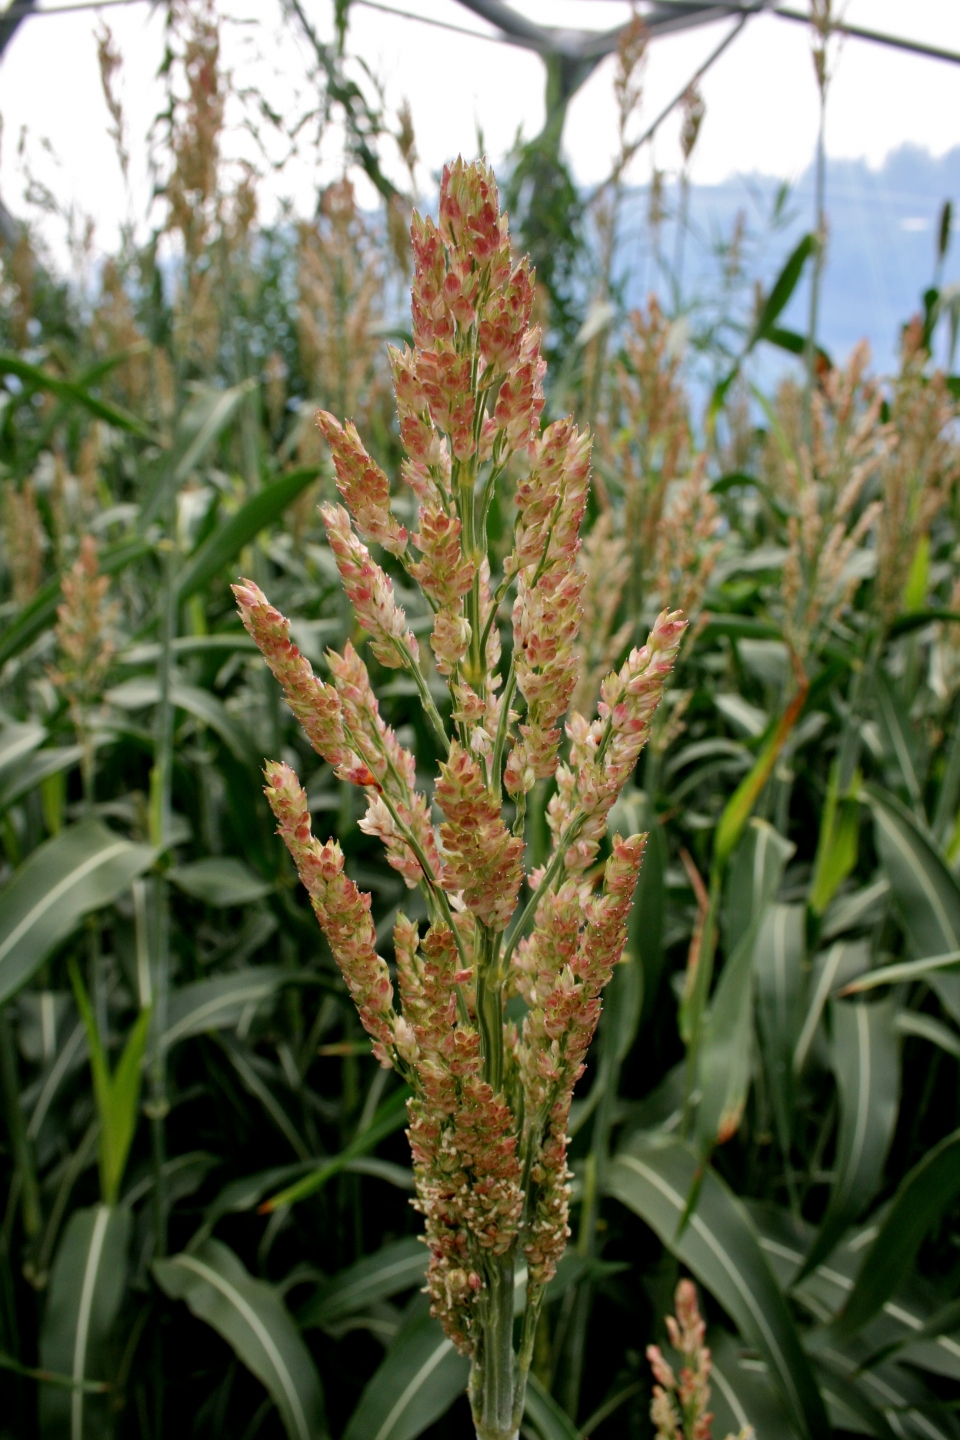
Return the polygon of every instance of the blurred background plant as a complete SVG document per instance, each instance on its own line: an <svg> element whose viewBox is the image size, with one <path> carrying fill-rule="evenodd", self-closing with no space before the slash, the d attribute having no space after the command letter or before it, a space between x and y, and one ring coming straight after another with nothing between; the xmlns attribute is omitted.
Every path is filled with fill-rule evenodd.
<svg viewBox="0 0 960 1440"><path fill-rule="evenodd" d="M241 572L264 583L315 667L356 632L315 507L334 494L332 466L311 420L318 404L352 419L389 475L400 460L384 340L408 337L406 223L421 173L408 112L395 115L349 80L347 6L333 47L291 6L316 68L310 105L282 123L321 140L332 114L348 118L343 175L319 195L314 215L258 220L258 174L223 159L228 103L273 144L284 128L223 72L213 0L170 7L166 110L153 129L157 200L148 235L131 224L114 255L95 260L84 220L72 217L74 273L59 274L33 228L18 225L0 253L0 519L0 1072L4 1198L0 1236L0 1432L12 1437L313 1436L400 1440L466 1433L465 1364L427 1313L401 1087L379 1067L301 894L261 793L263 756L287 756L305 778L315 829L338 836L352 877L369 891L385 955L404 885L357 822L352 789L313 759L234 612L228 584ZM596 430L577 708L665 605L681 605L693 620L655 736L610 829L650 831L629 940L573 1110L574 1234L539 1320L525 1432L540 1438L652 1434L648 1342L676 1369L663 1321L683 1272L701 1285L715 1433L814 1438L831 1431L955 1440L960 1389L960 1114L960 557L956 377L936 372L930 354L953 313L935 285L903 324L899 373L877 377L863 349L842 362L780 322L821 253L816 229L796 246L768 291L753 284L761 239L741 221L712 248L712 285L686 283L695 236L684 203L671 218L656 187L650 197L642 306L629 310L616 258L627 198L625 166L640 137L645 34L636 26L621 37L616 82L621 147L607 184L584 196L564 172L561 133L570 77L547 67L558 111L537 141L518 147L504 185L540 271L538 305L553 360L547 414L572 409ZM368 654L387 719L427 773L438 757L407 686ZM99 55L121 169L128 149L118 82L124 62L104 25ZM546 852L548 787L530 795L533 864ZM683 99L688 162L707 116L693 89ZM752 354L788 356L781 384L757 386ZM415 634L433 624L385 555ZM408 194L384 178L384 147L403 157ZM359 175L375 183L380 211L357 204ZM491 512L491 535L509 544L510 509ZM951 238L948 210L938 233L935 280Z"/></svg>

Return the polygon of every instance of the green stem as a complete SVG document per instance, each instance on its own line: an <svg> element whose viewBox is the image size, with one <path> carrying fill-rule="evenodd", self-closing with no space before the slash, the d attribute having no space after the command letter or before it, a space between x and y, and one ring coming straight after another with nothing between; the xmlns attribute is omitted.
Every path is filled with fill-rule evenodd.
<svg viewBox="0 0 960 1440"><path fill-rule="evenodd" d="M512 1337L514 1313L514 1254L510 1252L502 1256L491 1256L487 1266L487 1287L482 1345L473 1365L469 1389L477 1440L516 1440L518 1426L515 1420L515 1369Z"/></svg>
<svg viewBox="0 0 960 1440"><path fill-rule="evenodd" d="M411 673L418 690L424 710L440 743L445 756L449 754L449 740L442 720L434 702L425 677L417 661L407 646L401 643L399 647L405 668Z"/></svg>

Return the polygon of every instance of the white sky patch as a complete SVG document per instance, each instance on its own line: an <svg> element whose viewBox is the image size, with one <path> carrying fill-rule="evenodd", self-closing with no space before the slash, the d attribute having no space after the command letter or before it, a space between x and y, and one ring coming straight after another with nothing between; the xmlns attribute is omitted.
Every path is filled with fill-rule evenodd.
<svg viewBox="0 0 960 1440"><path fill-rule="evenodd" d="M24 214L25 165L60 203L96 218L98 248L111 248L126 217L142 221L151 191L147 136L164 98L157 72L164 48L164 16L144 3L103 10L124 59L120 88L126 114L131 162L131 192L126 195L111 141L96 59L97 12L86 11L27 20L19 28L0 65L0 193L13 213ZM453 154L476 154L479 133L494 164L508 151L518 131L531 137L543 122L544 71L540 58L524 50L455 34L356 5L351 10L350 45L384 84L388 110L409 99L421 158L420 184L425 193L434 189L433 175ZM735 173L757 172L793 179L810 163L816 138L817 103L807 30L771 15L753 18L701 83L708 110L692 165L693 182L713 184ZM877 168L891 151L908 141L938 156L960 144L959 67L846 38L839 47L827 121L827 150L832 157L863 158ZM283 115L309 107L308 48L293 22L283 23L278 0L220 0L224 62L238 86L260 94ZM330 134L318 154L301 133L300 153L274 172L246 133L233 128L227 153L254 161L262 173L261 214L270 221L284 198L300 213L312 212L317 186L335 178L341 164L338 139ZM591 186L607 174L616 143L611 60L604 61L569 107L565 146L578 182ZM960 51L960 6L951 0L849 0L844 19ZM642 123L648 123L684 84L730 26L727 20L652 44L647 65ZM540 22L606 28L630 14L621 0L513 0L516 7ZM635 161L629 180L645 181L652 161L670 171L679 166L678 121L673 116ZM490 28L454 0L383 0L427 16L480 32ZM331 34L331 0L306 0L306 10L325 39ZM44 226L56 249L62 245L63 221ZM401 180L402 170L387 146L388 167ZM278 160L282 148L271 141L271 159Z"/></svg>

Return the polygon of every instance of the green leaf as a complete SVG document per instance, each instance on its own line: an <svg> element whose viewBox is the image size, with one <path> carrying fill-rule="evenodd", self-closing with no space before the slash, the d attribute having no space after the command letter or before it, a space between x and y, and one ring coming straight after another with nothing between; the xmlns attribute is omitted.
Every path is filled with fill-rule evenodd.
<svg viewBox="0 0 960 1440"><path fill-rule="evenodd" d="M149 846L133 844L95 820L88 820L65 829L34 851L0 892L0 1003L4 1002L28 980L62 940L66 938L86 914L113 902L134 880L154 863L155 853Z"/></svg>
<svg viewBox="0 0 960 1440"><path fill-rule="evenodd" d="M767 336L794 293L807 260L814 253L817 243L816 236L811 232L803 236L787 259L771 289L758 316L748 345L748 349Z"/></svg>
<svg viewBox="0 0 960 1440"><path fill-rule="evenodd" d="M213 1030L236 1028L247 1015L252 1016L256 1009L269 999L290 974L279 967L262 966L247 968L180 986L170 994L167 1006L167 1026L161 1040L166 1049L187 1038Z"/></svg>
<svg viewBox="0 0 960 1440"><path fill-rule="evenodd" d="M960 1194L960 1130L956 1130L939 1142L903 1179L885 1216L876 1238L864 1259L852 1292L834 1327L836 1335L843 1336L854 1334L874 1316L904 1281L925 1235Z"/></svg>
<svg viewBox="0 0 960 1440"><path fill-rule="evenodd" d="M458 1353L444 1334L439 1322L415 1302L383 1361L366 1386L344 1433L343 1440L413 1440L445 1413L466 1388L469 1371L469 1360Z"/></svg>
<svg viewBox="0 0 960 1440"><path fill-rule="evenodd" d="M336 1156L326 1161L303 1179L273 1197L260 1208L268 1213L284 1205L290 1205L314 1193L325 1185L329 1179L342 1171L349 1161L367 1153L382 1140L403 1126L408 1121L406 1103L410 1093L408 1087L403 1086L392 1094L379 1108L368 1126L363 1130Z"/></svg>
<svg viewBox="0 0 960 1440"><path fill-rule="evenodd" d="M270 893L272 885L258 876L242 861L235 857L208 857L198 861L171 868L169 878L184 892L214 907L226 908L251 903Z"/></svg>
<svg viewBox="0 0 960 1440"><path fill-rule="evenodd" d="M528 1378L525 1400L524 1419L531 1422L542 1440L580 1440L579 1431L570 1417L542 1384L532 1371Z"/></svg>
<svg viewBox="0 0 960 1440"><path fill-rule="evenodd" d="M192 1313L214 1328L233 1349L240 1360L265 1386L281 1415L289 1440L316 1440L326 1433L322 1391L316 1367L290 1315L274 1287L250 1276L233 1251L215 1239L207 1239L196 1251L153 1262L153 1272L159 1285L170 1298L185 1300Z"/></svg>
<svg viewBox="0 0 960 1440"><path fill-rule="evenodd" d="M698 1109L696 1131L701 1154L707 1156L715 1143L722 1143L738 1129L749 1087L753 1041L754 947L766 912L781 883L784 866L795 848L765 821L754 819L749 823L730 866L724 901L723 932L728 955L704 1025L698 1060L698 1082L702 1098Z"/></svg>
<svg viewBox="0 0 960 1440"><path fill-rule="evenodd" d="M960 1036L950 1027L927 1014L910 1010L899 1010L895 1017L895 1027L899 1034L924 1039L956 1058L960 1059Z"/></svg>
<svg viewBox="0 0 960 1440"><path fill-rule="evenodd" d="M176 682L171 685L171 697L174 705L212 729L241 764L259 771L260 765L252 740L243 724L228 711L220 700L209 691L196 686ZM119 708L134 710L157 704L160 699L160 684L158 679L151 677L139 677L126 681L107 692L105 699Z"/></svg>
<svg viewBox="0 0 960 1440"><path fill-rule="evenodd" d="M114 1379L111 1339L126 1286L127 1261L133 1218L129 1208L101 1205L75 1211L69 1219L54 1262L40 1330L39 1349L41 1368L71 1377L73 1390L44 1385L40 1391L40 1421L43 1440L96 1440L112 1431L113 1397L91 1395L82 1388L85 1382Z"/></svg>
<svg viewBox="0 0 960 1440"><path fill-rule="evenodd" d="M713 1416L713 1435L737 1436L745 1427L750 1427L763 1440L793 1440L795 1432L765 1369L761 1369L745 1355L743 1343L724 1329L715 1326L708 1332L707 1339L711 1355L710 1394L709 1408Z"/></svg>
<svg viewBox="0 0 960 1440"><path fill-rule="evenodd" d="M20 762L40 745L46 737L45 727L35 723L23 724L12 722L4 725L0 732L0 773Z"/></svg>
<svg viewBox="0 0 960 1440"><path fill-rule="evenodd" d="M949 623L960 623L960 612L942 608L931 608L904 615L892 622L889 633L891 639L927 626L933 621L943 621Z"/></svg>
<svg viewBox="0 0 960 1440"><path fill-rule="evenodd" d="M210 386L199 387L181 416L173 444L161 459L140 510L139 527L143 531L160 514L171 489L179 489L233 419L241 404L256 384L252 379L225 390Z"/></svg>
<svg viewBox="0 0 960 1440"><path fill-rule="evenodd" d="M704 1169L698 1202L680 1238L676 1238L686 1199L698 1177L699 1163L696 1154L681 1141L658 1142L638 1134L618 1153L608 1169L607 1190L646 1222L727 1311L748 1343L760 1352L797 1431L809 1440L819 1440L828 1430L824 1406L787 1305L762 1252L756 1232L745 1208L711 1168Z"/></svg>
<svg viewBox="0 0 960 1440"><path fill-rule="evenodd" d="M753 949L760 1040L769 1092L772 1098L782 1150L788 1156L792 1135L794 1104L793 1059L805 983L806 923L805 907L798 904L773 904L765 910Z"/></svg>
<svg viewBox="0 0 960 1440"><path fill-rule="evenodd" d="M876 1235L876 1227L869 1219L864 1226L851 1232L835 1249L826 1264L819 1265L799 1283L793 1283L813 1239L813 1228L770 1202L748 1202L748 1207L761 1236L761 1245L782 1285L823 1326L840 1310L854 1288L854 1279L863 1262L864 1249ZM870 1321L854 1342L844 1342L842 1347L865 1362L893 1342L904 1347L904 1358L923 1368L960 1380L960 1344L950 1335L940 1334L931 1342L918 1338L937 1307L926 1288L911 1277Z"/></svg>
<svg viewBox="0 0 960 1440"><path fill-rule="evenodd" d="M828 1257L847 1228L856 1221L879 1187L896 1123L900 1088L900 1042L894 1025L895 1007L892 999L881 1004L836 1001L832 1006L832 1059L839 1095L839 1126L834 1166L835 1178L821 1228L804 1264L803 1276Z"/></svg>
<svg viewBox="0 0 960 1440"><path fill-rule="evenodd" d="M843 996L864 992L892 984L908 983L926 978L939 972L950 972L960 967L960 950L940 955L927 956L913 961L898 962L869 971L848 982L840 992Z"/></svg>
<svg viewBox="0 0 960 1440"><path fill-rule="evenodd" d="M760 341L766 340L794 353L802 353L805 343L800 337L800 348L796 349L795 338L791 332L778 329L775 323L792 296L807 260L816 247L816 236L810 233L803 236L784 264L767 297L744 347L731 370L715 387L708 410L708 425L713 423L733 382L739 373L744 360Z"/></svg>
<svg viewBox="0 0 960 1440"><path fill-rule="evenodd" d="M725 887L722 926L725 949L731 955L751 930L755 936L767 905L773 901L781 883L785 866L794 853L796 847L764 820L755 819L749 822L731 863Z"/></svg>
<svg viewBox="0 0 960 1440"><path fill-rule="evenodd" d="M777 759L802 710L805 699L804 691L796 696L772 731L749 772L740 783L723 810L715 833L713 866L720 874L738 843L754 807L772 772Z"/></svg>
<svg viewBox="0 0 960 1440"><path fill-rule="evenodd" d="M883 671L878 671L875 678L878 716L886 750L895 762L914 811L921 823L925 823L921 786L918 778L911 723L900 695Z"/></svg>
<svg viewBox="0 0 960 1440"><path fill-rule="evenodd" d="M916 957L940 956L960 950L960 885L928 834L921 830L914 816L891 794L873 785L865 785L863 792L873 812L878 852L912 951ZM960 978L932 973L930 983L955 1020L960 1021Z"/></svg>
<svg viewBox="0 0 960 1440"><path fill-rule="evenodd" d="M98 418L119 429L143 439L157 443L158 437L153 431L134 415L93 396L80 384L59 378L9 352L0 352L0 374L14 374L29 387L46 391L66 403L79 405Z"/></svg>
<svg viewBox="0 0 960 1440"><path fill-rule="evenodd" d="M51 747L36 751L20 764L10 769L0 780L0 812L4 811L43 782L78 764L83 754L83 748L79 745L60 747Z"/></svg>
<svg viewBox="0 0 960 1440"><path fill-rule="evenodd" d="M131 1030L115 1072L111 1075L108 1059L104 1051L95 1018L75 963L70 961L70 975L76 1001L86 1032L100 1126L98 1140L100 1177L102 1198L107 1205L115 1205L135 1130L139 1101L142 1063L150 1024L150 1009L143 1009Z"/></svg>
<svg viewBox="0 0 960 1440"><path fill-rule="evenodd" d="M207 539L182 567L177 578L177 595L181 602L200 590L240 553L264 529L278 520L287 508L320 473L315 466L291 472L252 496Z"/></svg>
<svg viewBox="0 0 960 1440"><path fill-rule="evenodd" d="M869 943L865 941L844 942L840 941L816 957L806 1012L793 1055L794 1076L799 1076L804 1068L828 998L842 984L844 979L863 970L869 965L870 957Z"/></svg>
<svg viewBox="0 0 960 1440"><path fill-rule="evenodd" d="M628 925L627 950L638 958L640 966L641 1016L649 1016L657 1003L664 964L663 935L664 931L666 891L665 882L668 854L665 830L655 813L650 813L645 804L639 825L630 834L647 828L648 837Z"/></svg>
<svg viewBox="0 0 960 1440"><path fill-rule="evenodd" d="M358 1312L376 1302L415 1287L422 1287L429 1254L420 1238L409 1237L386 1245L372 1255L363 1258L325 1283L298 1313L297 1319L301 1329L326 1326Z"/></svg>
<svg viewBox="0 0 960 1440"><path fill-rule="evenodd" d="M832 766L822 815L808 905L814 916L822 917L840 886L857 863L859 840L860 808L855 796L838 796L839 765L835 761Z"/></svg>
<svg viewBox="0 0 960 1440"><path fill-rule="evenodd" d="M930 539L927 533L921 535L913 556L903 594L903 609L908 612L918 612L923 609L929 586L930 558Z"/></svg>
<svg viewBox="0 0 960 1440"><path fill-rule="evenodd" d="M61 578L57 576L40 589L30 602L22 608L14 621L7 625L0 640L0 667L24 649L56 620L57 608L61 600ZM142 538L121 541L103 550L98 557L100 574L115 575L127 567L153 553L153 546Z"/></svg>

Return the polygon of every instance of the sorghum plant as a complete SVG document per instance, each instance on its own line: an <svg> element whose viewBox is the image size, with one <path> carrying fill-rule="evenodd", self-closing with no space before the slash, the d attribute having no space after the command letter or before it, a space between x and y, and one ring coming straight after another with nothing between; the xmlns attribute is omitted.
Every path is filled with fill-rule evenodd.
<svg viewBox="0 0 960 1440"><path fill-rule="evenodd" d="M315 749L340 777L366 789L369 804L361 828L382 838L390 864L425 897L430 924L424 935L401 913L393 930L399 1007L387 963L377 954L370 900L346 874L340 845L313 838L305 792L286 763L267 764L267 797L380 1063L394 1067L411 1087L410 1128L418 1207L425 1219L431 1305L456 1347L471 1358L470 1399L480 1440L507 1440L518 1433L539 1310L569 1233L566 1134L571 1097L599 1018L602 992L619 958L646 837L614 835L601 865L608 813L637 763L685 627L679 612L660 614L647 643L602 681L598 718L569 714L565 760L560 727L577 679L576 649L584 575L576 563L590 478L590 439L565 418L540 431L544 366L531 316L534 281L526 259L514 265L491 171L459 161L442 176L439 223L414 216L413 348L390 353L405 460L402 474L419 501L419 529L410 536L391 511L389 479L367 453L354 426L321 411L317 422L333 453L342 506L324 505L322 514L347 596L380 664L411 674L443 754L432 798L442 820L435 830L429 799L416 788L415 759L383 721L363 658L351 644L327 655L331 684L318 678L290 640L288 622L249 580L234 587L241 614ZM419 584L433 612L432 652L450 695L450 726L442 719L393 583L363 542L379 545ZM556 780L547 815L554 844L544 866L524 875L525 798L538 780ZM510 468L515 474L513 544L496 580L487 543L488 507ZM502 677L499 611L513 587L511 658ZM513 1348L516 1295L526 1270L518 1349ZM506 1019L505 1002L522 999L522 1023Z"/></svg>
<svg viewBox="0 0 960 1440"><path fill-rule="evenodd" d="M650 1412L657 1440L710 1440L712 1415L708 1410L710 1394L711 1353L705 1342L706 1327L699 1311L696 1288L692 1281L684 1278L677 1286L674 1299L676 1314L665 1317L670 1343L685 1363L678 1378L657 1345L649 1345L646 1352L655 1380ZM747 1440L754 1432L748 1427L741 1431L738 1440Z"/></svg>

